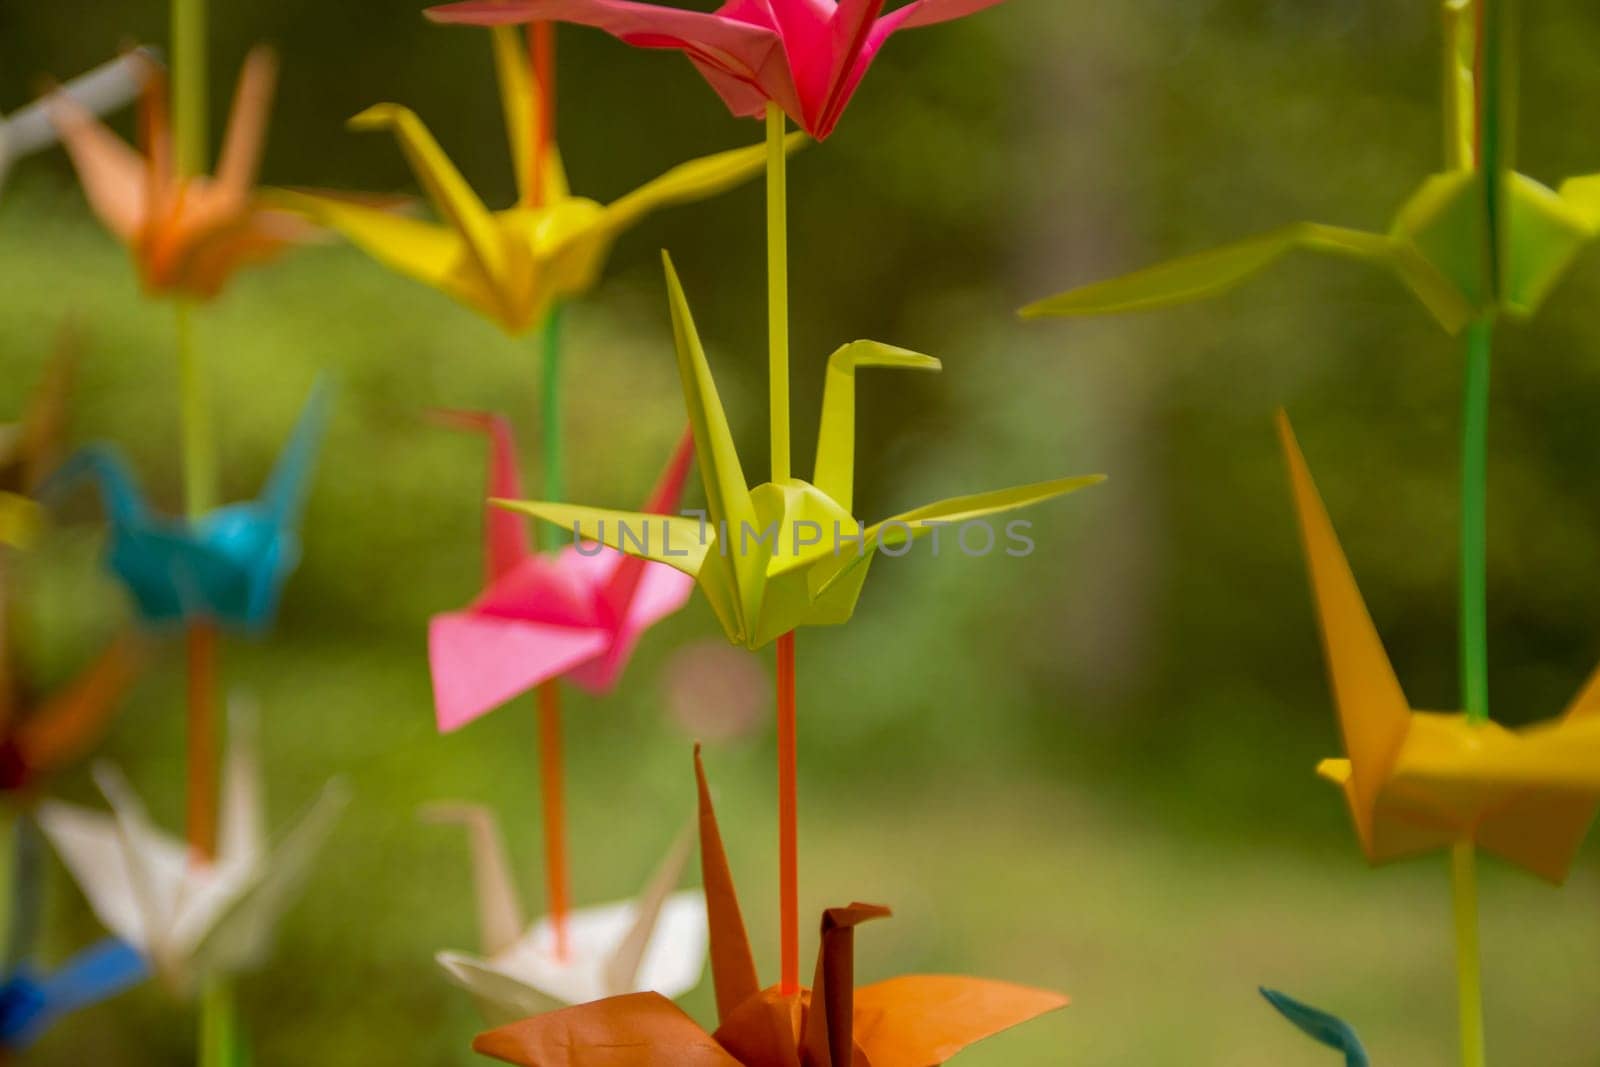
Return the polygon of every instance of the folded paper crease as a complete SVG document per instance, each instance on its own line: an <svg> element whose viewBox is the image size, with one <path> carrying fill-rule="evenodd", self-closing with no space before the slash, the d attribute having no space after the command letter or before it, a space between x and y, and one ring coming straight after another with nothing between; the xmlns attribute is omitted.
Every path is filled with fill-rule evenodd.
<svg viewBox="0 0 1600 1067"><path fill-rule="evenodd" d="M616 996L524 1019L480 1035L473 1045L478 1052L523 1067L825 1067L936 1067L977 1041L1066 1005L1067 998L1051 992L986 980L951 976L907 976L856 988L854 976L854 929L863 922L888 917L888 909L864 903L824 912L814 985L791 995L760 986L698 749L696 759L702 868L718 1019L717 1029L708 1032L663 996L647 992Z"/></svg>
<svg viewBox="0 0 1600 1067"><path fill-rule="evenodd" d="M841 347L830 357L824 391L815 484L792 478L750 489L705 353L676 273L667 257L666 272L680 375L707 502L706 517L656 516L559 503L496 500L495 504L528 514L625 553L669 566L694 578L730 641L755 650L802 626L843 624L853 615L872 559L882 550L933 533L938 527L1001 515L1077 491L1104 480L1098 475L1067 478L946 500L908 511L867 527L852 516L856 369L866 367L936 371L941 364L931 357L870 341L858 341Z"/></svg>
<svg viewBox="0 0 1600 1067"><path fill-rule="evenodd" d="M1344 792L1362 849L1373 863L1387 862L1470 842L1550 882L1563 883L1600 805L1600 671L1590 678L1560 718L1516 731L1492 722L1475 726L1464 714L1413 711L1398 681L1286 416L1279 413L1279 427L1308 563L1327 665L1344 743L1345 758L1325 760L1317 770Z"/></svg>

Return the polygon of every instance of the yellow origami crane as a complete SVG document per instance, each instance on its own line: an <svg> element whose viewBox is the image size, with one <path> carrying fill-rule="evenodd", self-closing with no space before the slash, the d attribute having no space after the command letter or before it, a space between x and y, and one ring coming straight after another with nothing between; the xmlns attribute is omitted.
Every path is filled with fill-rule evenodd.
<svg viewBox="0 0 1600 1067"><path fill-rule="evenodd" d="M554 300L583 293L595 283L615 238L650 212L669 205L708 198L764 172L766 147L759 145L705 157L681 165L609 205L571 195L560 159L553 145L542 147L536 121L539 88L513 29L494 29L494 57L520 195L517 205L495 213L486 208L414 112L397 104L380 104L356 116L349 124L356 130L392 130L444 224L432 224L339 198L284 191L277 201L340 233L386 266L440 290L492 319L511 335L520 335L539 325ZM787 141L791 151L805 141L798 133Z"/></svg>
<svg viewBox="0 0 1600 1067"><path fill-rule="evenodd" d="M1492 224L1487 177L1477 164L1473 100L1476 89L1472 58L1477 48L1473 0L1445 0L1447 171L1431 176L1405 204L1386 234L1305 222L1293 224L1244 241L1061 293L1023 308L1023 317L1073 317L1138 311L1186 303L1226 293L1295 249L1326 253L1382 265L1392 270L1446 330L1453 334L1490 310L1525 318L1535 313L1583 248L1600 236L1600 175L1569 179L1556 191L1523 174L1505 173L1499 189L1501 224Z"/></svg>
<svg viewBox="0 0 1600 1067"><path fill-rule="evenodd" d="M865 528L852 514L856 369L868 366L938 371L941 363L934 358L865 340L845 345L830 356L823 398L814 484L793 478L749 489L694 321L670 258L664 256L680 374L708 502L706 518L650 515L555 503L494 501L563 527L582 539L601 542L625 553L664 563L695 578L731 642L754 650L801 626L842 624L852 616L871 560L879 549L899 547L944 525L956 525L1032 505L1103 481L1099 475L1063 479L947 500L910 511Z"/></svg>
<svg viewBox="0 0 1600 1067"><path fill-rule="evenodd" d="M1515 732L1493 723L1474 725L1459 713L1413 712L1400 686L1286 417L1279 413L1279 424L1304 540L1327 661L1347 758L1323 761L1318 773L1344 790L1364 853L1377 864L1471 842L1553 883L1563 883L1600 804L1600 671L1591 678L1560 719Z"/></svg>

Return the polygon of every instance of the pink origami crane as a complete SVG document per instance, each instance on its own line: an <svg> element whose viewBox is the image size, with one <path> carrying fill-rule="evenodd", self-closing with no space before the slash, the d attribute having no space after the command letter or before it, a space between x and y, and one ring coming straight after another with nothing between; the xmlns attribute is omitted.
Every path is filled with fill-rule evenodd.
<svg viewBox="0 0 1600 1067"><path fill-rule="evenodd" d="M605 692L614 686L643 631L683 606L693 589L693 579L668 566L639 560L598 544L568 545L555 555L538 554L531 548L522 517L486 505L486 589L466 610L434 616L429 627L429 652L438 727L443 733L459 729L514 697L563 675L590 692ZM513 435L503 417L480 413L445 412L448 423L490 436L489 497L516 499L522 495ZM665 514L677 509L693 455L693 439L687 430L645 507L650 513Z"/></svg>
<svg viewBox="0 0 1600 1067"><path fill-rule="evenodd" d="M486 26L528 22L559 21L596 27L635 47L683 51L736 116L760 117L769 101L776 104L817 141L829 136L879 49L894 32L959 19L996 4L1002 0L914 0L882 16L885 0L728 0L712 14L626 0L466 0L429 9L428 17L440 22Z"/></svg>

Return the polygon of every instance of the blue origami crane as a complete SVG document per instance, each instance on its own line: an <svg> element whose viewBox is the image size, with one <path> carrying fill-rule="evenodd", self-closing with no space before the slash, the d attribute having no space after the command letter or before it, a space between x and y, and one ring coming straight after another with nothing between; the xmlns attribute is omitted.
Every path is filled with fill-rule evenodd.
<svg viewBox="0 0 1600 1067"><path fill-rule="evenodd" d="M258 499L221 507L194 521L158 514L148 505L125 457L114 448L105 445L85 447L67 460L46 485L45 495L56 496L85 478L95 481L112 526L106 566L127 586L141 618L150 626L208 620L239 630L259 631L272 622L284 582L300 560L298 528L316 452L327 420L328 388L320 380L313 390L289 440Z"/></svg>
<svg viewBox="0 0 1600 1067"><path fill-rule="evenodd" d="M76 955L50 975L42 975L24 964L0 985L0 1049L19 1050L29 1046L60 1017L103 1001L143 981L149 974L144 957L123 941L109 937Z"/></svg>

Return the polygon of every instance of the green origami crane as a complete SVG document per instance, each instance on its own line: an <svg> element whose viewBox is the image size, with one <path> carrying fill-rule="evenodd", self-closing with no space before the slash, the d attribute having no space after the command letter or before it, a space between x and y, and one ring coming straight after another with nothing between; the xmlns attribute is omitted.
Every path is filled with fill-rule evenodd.
<svg viewBox="0 0 1600 1067"><path fill-rule="evenodd" d="M864 527L852 514L856 370L865 366L938 371L938 359L866 340L845 345L830 356L824 390L814 484L793 478L749 489L691 312L669 257L664 257L680 373L708 503L705 517L648 515L558 503L494 501L573 531L574 537L600 542L625 553L667 564L695 578L731 642L754 650L801 626L844 624L854 612L871 560L880 549L897 549L943 525L959 524L1019 509L1101 482L1102 475L1069 478L946 500Z"/></svg>
<svg viewBox="0 0 1600 1067"><path fill-rule="evenodd" d="M1582 249L1600 236L1600 175L1569 179L1556 191L1529 177L1486 163L1490 158L1510 159L1515 137L1511 89L1495 104L1500 114L1499 146L1478 146L1474 118L1476 32L1473 0L1445 0L1445 137L1448 171L1429 177L1405 204L1386 234L1311 223L1296 223L1254 238L1055 295L1022 309L1023 317L1072 317L1136 311L1186 303L1226 293L1295 249L1354 258L1390 268L1447 331L1455 334L1473 321L1496 311L1523 318L1535 313Z"/></svg>

